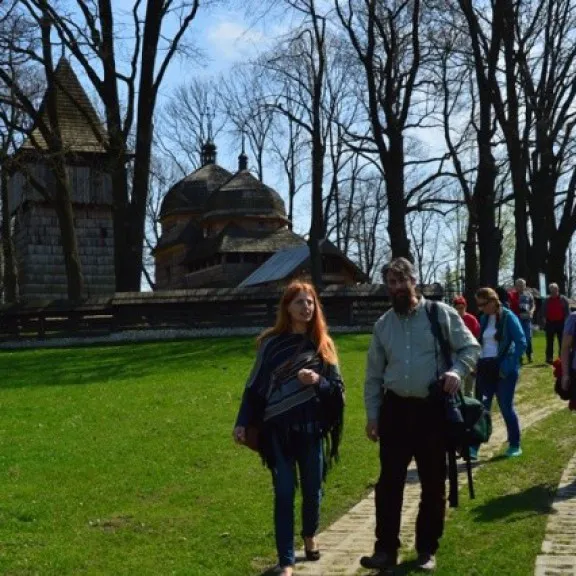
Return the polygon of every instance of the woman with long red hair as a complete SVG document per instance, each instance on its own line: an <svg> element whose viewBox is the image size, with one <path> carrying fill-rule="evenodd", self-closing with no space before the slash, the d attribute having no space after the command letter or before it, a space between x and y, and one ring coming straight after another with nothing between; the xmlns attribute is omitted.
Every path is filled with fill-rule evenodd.
<svg viewBox="0 0 576 576"><path fill-rule="evenodd" d="M297 483L295 471L298 467L302 499L302 535L307 560L319 560L320 554L315 538L319 522L319 510L322 493L322 483L331 462L337 458L343 423L344 387L339 371L337 353L333 342L328 333L326 322L316 291L310 283L297 281L287 286L280 301L275 325L258 336L258 355L246 386L233 434L235 441L241 444L246 443L246 427L257 423L259 430L259 452L272 473L274 492L274 517L277 552L282 576L291 576L295 562L294 549L294 500Z"/></svg>

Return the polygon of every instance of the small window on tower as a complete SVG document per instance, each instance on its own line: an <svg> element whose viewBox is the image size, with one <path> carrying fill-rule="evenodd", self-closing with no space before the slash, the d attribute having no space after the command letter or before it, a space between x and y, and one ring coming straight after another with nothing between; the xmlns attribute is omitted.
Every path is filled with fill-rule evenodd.
<svg viewBox="0 0 576 576"><path fill-rule="evenodd" d="M103 246L106 244L106 239L108 235L108 230L104 227L100 227L100 245Z"/></svg>

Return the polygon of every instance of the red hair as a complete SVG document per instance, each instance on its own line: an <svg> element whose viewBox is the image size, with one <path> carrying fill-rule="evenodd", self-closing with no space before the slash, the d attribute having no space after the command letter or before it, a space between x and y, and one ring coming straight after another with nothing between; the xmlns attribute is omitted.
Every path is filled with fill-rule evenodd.
<svg viewBox="0 0 576 576"><path fill-rule="evenodd" d="M310 295L314 302L314 313L308 325L308 334L317 347L317 351L321 358L329 364L336 365L338 362L337 352L332 339L329 335L326 321L318 295L313 285L307 282L297 281L292 281L285 289L279 303L276 321L274 326L265 330L258 336L257 341L259 345L267 337L292 331L291 318L287 308L300 292L304 292Z"/></svg>

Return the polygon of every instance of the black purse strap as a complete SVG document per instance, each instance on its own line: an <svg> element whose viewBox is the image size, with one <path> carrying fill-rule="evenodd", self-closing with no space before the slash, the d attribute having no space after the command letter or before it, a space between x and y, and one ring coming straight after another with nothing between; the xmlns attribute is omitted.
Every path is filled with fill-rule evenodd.
<svg viewBox="0 0 576 576"><path fill-rule="evenodd" d="M452 359L450 350L450 346L444 335L439 319L439 306L437 302L426 300L425 305L426 312L431 326L432 333L440 348L447 369L452 368ZM436 361L437 377L439 377L439 370L438 363L437 350L435 347L436 357Z"/></svg>

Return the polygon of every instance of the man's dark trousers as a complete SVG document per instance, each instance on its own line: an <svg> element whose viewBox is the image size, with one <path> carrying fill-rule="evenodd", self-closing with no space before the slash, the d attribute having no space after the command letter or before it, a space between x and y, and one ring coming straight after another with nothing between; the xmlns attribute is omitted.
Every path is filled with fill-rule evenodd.
<svg viewBox="0 0 576 576"><path fill-rule="evenodd" d="M554 347L554 338L556 337L558 341L558 350L559 356L561 349L561 343L564 325L564 319L559 321L546 321L545 327L546 339L546 361L552 362L554 359L553 351Z"/></svg>
<svg viewBox="0 0 576 576"><path fill-rule="evenodd" d="M444 429L445 415L442 403L436 403L423 399L405 399L389 391L384 395L379 420L381 474L375 490L376 518L376 553L395 554L400 546L399 537L403 496L408 466L413 456L416 460L422 491L416 527L416 548L419 553L436 553L443 532L446 502L446 449Z"/></svg>

